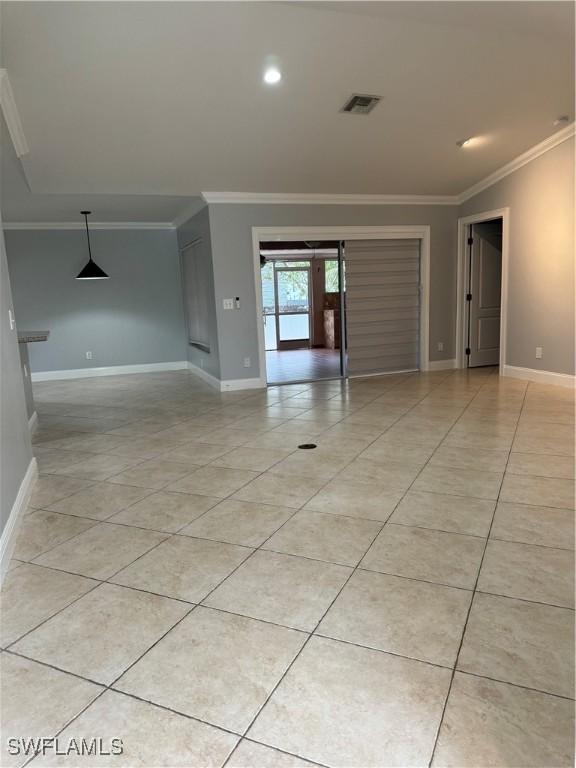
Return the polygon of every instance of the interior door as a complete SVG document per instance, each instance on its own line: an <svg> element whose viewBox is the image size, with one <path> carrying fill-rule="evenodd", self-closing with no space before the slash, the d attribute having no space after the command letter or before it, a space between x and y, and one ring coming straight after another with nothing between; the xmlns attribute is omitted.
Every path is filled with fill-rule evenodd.
<svg viewBox="0 0 576 768"><path fill-rule="evenodd" d="M499 365L500 343L502 245L502 224L500 220L472 226L471 239L469 273L469 291L468 296L469 317L468 367Z"/></svg>
<svg viewBox="0 0 576 768"><path fill-rule="evenodd" d="M275 281L277 336L277 350L305 348L310 347L310 267L285 267L275 266Z"/></svg>

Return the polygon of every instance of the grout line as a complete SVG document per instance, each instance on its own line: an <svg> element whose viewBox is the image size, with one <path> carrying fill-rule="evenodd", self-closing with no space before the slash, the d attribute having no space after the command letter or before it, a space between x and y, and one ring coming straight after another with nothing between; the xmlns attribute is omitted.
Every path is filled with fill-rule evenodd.
<svg viewBox="0 0 576 768"><path fill-rule="evenodd" d="M353 568L337 593L323 612L312 631L290 663L254 716L249 725L244 731L244 735L248 734L257 719L300 656L316 632L322 621L343 591L358 568L362 559L361 557L355 567ZM371 542L364 552L368 552L372 545L385 526L385 522L372 538ZM226 760L225 767L228 762ZM329 483L326 483L324 487ZM353 458L350 463L354 460Z"/></svg>
<svg viewBox="0 0 576 768"><path fill-rule="evenodd" d="M399 420L406 416L409 412L413 410L424 400L436 389L439 388L442 383L446 381L450 378L452 378L452 374L448 374L440 380L441 381L436 384L437 379L433 379L434 385L429 391L424 394L422 398L419 399L417 403L416 403L410 408L402 414L393 422L389 425L375 438L363 448L363 451L376 440L380 438L384 434ZM443 443L447 436L455 425L466 412L468 408L481 393L484 388L491 383L491 379L493 376L493 374L490 376L485 377L485 381L477 388L474 395L469 402L468 406L464 406L460 417L456 418L452 425L448 431L448 432L440 442L434 449L434 453L439 446ZM364 401L361 405L358 406L358 409L364 408L368 404L377 400L389 391L395 387L400 385L408 379L403 379L399 382L393 384L384 391L384 393L380 390L377 395L373 398L369 400ZM207 595L205 599L216 589L230 576L240 567L251 557L254 552L258 551L274 534L273 533L257 548L246 558L238 565L236 569L227 576ZM323 617L330 609L335 600L336 600L354 573L357 569L361 570L365 570L359 567L359 563L352 571L345 583L338 594L334 599L317 624L313 632L315 632L319 624ZM339 424L343 421L347 419L351 412L347 411L342 415L342 419L336 422L334 422L329 425L323 430L318 433L318 436L322 435L330 430L335 426ZM285 672L281 679L278 682L274 689L275 691L281 681L285 676L300 654L312 635L309 635L308 640L304 644ZM296 514L304 508L308 502L306 502L298 508L294 509L293 515L286 520L277 530L279 530L288 522L293 518L295 514ZM220 402L220 406L215 405L213 411L217 412L219 408L224 408L228 406L222 405L223 400L221 398ZM311 405L310 411L313 411L314 405L318 405L318 401L314 401L314 398L311 398ZM188 617L197 606L198 605L194 605L191 610L186 613L184 617L179 621L182 621L187 615ZM246 738L247 741L255 741L255 743L261 743L247 737L242 737L238 743L237 746L242 742L243 738ZM281 400L270 404L266 406L268 408L274 405L277 405L285 401ZM462 635L460 646L458 653L459 654L462 644L466 627L465 625ZM528 388L528 384L524 389L523 403L525 401ZM389 521L391 516L393 513L392 511L386 522L381 525L381 531ZM160 542L155 546L158 546L165 541L167 541L170 535L179 535L177 534L169 534L168 532L167 538ZM325 400L328 402L333 399L338 397L338 393L333 394L335 395ZM331 479L326 482L326 484L316 493L318 493L328 485L333 480ZM171 627L157 642L168 634L176 625L175 623L174 627ZM319 512L314 512L313 510L306 510L307 513L323 514ZM149 649L143 653L141 657L134 662L131 666L139 661L140 658L147 653ZM247 730L251 727L256 718L260 712L262 707L257 714ZM357 458L359 454L357 454L350 460L349 464ZM476 584L477 584L480 572L481 563L478 571L478 575L476 580ZM250 395L245 398L246 400L251 399L256 396ZM40 564L34 563L29 564L36 565L39 567L45 567ZM202 517L206 514L212 510L208 510L200 516L198 517ZM488 541L488 537L486 537L486 543L485 547L484 552L485 553ZM220 428L228 428L229 425L221 425ZM234 495L237 491L234 491L231 495L225 498L227 499ZM509 685L515 685L512 683L508 683L505 681L497 681L505 683ZM447 695L444 709L445 709L449 694L450 690ZM118 573L125 569L123 568L129 566L125 566L115 573ZM546 695L556 695L545 692L541 691ZM380 533L377 533L373 540L374 541ZM218 503L220 503L226 499L220 499ZM230 450L236 450L236 445ZM438 729L438 733L440 732L441 723ZM125 670L120 677L125 674L127 670ZM303 429L305 432L305 424L303 424ZM484 676L478 675L473 675L478 677L482 677ZM364 518L351 518L354 519L366 519ZM390 574L397 577L399 576L396 574ZM192 522L200 518L196 518L190 522ZM147 550L149 551L143 554L146 554L153 550ZM454 675L454 670L451 678L453 679ZM493 512L492 523L494 519L494 514ZM271 693L267 700L268 701L272 694ZM301 557L300 555L290 555L295 556ZM512 599L522 599L520 598L509 598ZM345 642L347 641L342 641L338 640L338 642ZM160 705L154 704L154 706L162 706ZM295 395L290 396L294 399ZM379 523L382 521L373 521ZM473 591L473 594L476 590L476 587ZM402 498L406 495L407 490ZM222 610L220 609L211 609L214 610ZM133 696L134 699L139 697ZM311 386L308 390L312 390ZM324 402L323 398L320 402ZM81 595L79 599L85 595ZM233 750L230 756L233 754L234 750ZM256 476L261 476L262 473ZM106 522L104 521L96 521L99 522ZM273 550L265 550L268 551L275 551ZM534 601L526 601L529 602L536 602ZM262 621L261 618L257 620ZM146 530L152 530L150 529L143 529ZM402 578L408 578L406 577L399 577ZM519 687L525 687L523 686L516 686ZM529 689L532 690L538 690L536 689ZM287 419L288 422L291 419ZM243 447L242 445L237 447ZM297 453L294 450L293 453ZM159 492L156 489L155 492ZM275 506L274 504L269 506ZM210 508L214 510L214 507ZM430 530L436 530L435 528ZM137 561L140 558L136 558ZM143 589L138 591L144 591ZM509 597L508 595L503 597ZM485 679L491 679L490 677ZM123 695L129 695L128 693ZM87 706L90 706L92 702ZM265 702L263 706L268 702ZM168 711L174 711L173 709ZM177 714L183 714L182 712ZM275 746L274 749L278 749ZM283 750L277 750L281 752ZM477 537L480 538L485 538L483 537ZM238 546L243 546L241 545L235 545ZM289 554L287 553L281 553L284 554ZM143 557L144 555L138 556ZM315 559L313 558L307 558L310 559ZM427 582L430 583L435 583L433 582ZM168 598L171 599L176 599L174 598ZM364 646L358 646L361 647L366 647ZM430 663L428 662L422 662L425 663ZM190 718L193 719L198 719L196 718ZM293 754L291 753L285 753L288 754ZM300 758L303 759L308 759L306 758ZM291 399L290 397L286 399ZM168 397L164 399L169 399ZM467 496L463 498L468 498ZM133 503L138 503L137 501ZM341 515L347 517L349 516ZM490 528L493 526L491 524ZM112 576L108 578L113 578ZM205 605L201 607L206 607ZM253 618L252 616L248 618ZM278 626L283 626L282 624ZM320 634L316 636L321 636ZM378 648L374 650L379 650ZM410 658L409 656L405 658ZM559 698L564 698L563 696ZM212 727L217 727L216 725ZM228 760L231 758L229 756ZM239 400L242 402L242 399ZM507 452L510 454L510 451ZM267 471L269 470L265 470L265 472ZM151 646L151 648L153 647L155 646ZM154 549L155 547L151 548ZM387 651L380 651L383 652ZM114 683L110 684L113 685ZM127 668L130 669L130 667ZM411 377L406 377L409 378ZM305 391L307 390L302 390ZM417 393L420 394L422 393ZM304 421L306 420L301 420ZM268 430L271 431L273 430ZM293 454L288 454L291 455ZM70 494L73 495L75 494ZM533 505L536 506L538 505ZM133 526L136 527L138 526ZM418 527L420 526L415 526ZM183 529L178 529L181 530ZM165 533L167 532L162 532ZM74 538L76 537L71 537ZM230 542L225 542L228 543ZM482 560L483 562L483 557ZM134 562L136 561L131 561ZM325 561L320 561L323 562ZM451 585L446 585L449 586ZM184 602L186 601L181 601ZM179 623L181 622L176 622Z"/></svg>
<svg viewBox="0 0 576 768"><path fill-rule="evenodd" d="M487 550L490 537L496 514L496 510L504 479L503 474L498 495L490 524L483 551L478 568L472 596L462 631L454 665L436 734L429 762L429 768L432 768L437 747L440 735L443 725L449 700L453 685L461 651L463 646L468 624L474 603L479 580ZM508 453L507 466L517 430L517 426ZM522 408L525 401L528 385L524 389L522 404Z"/></svg>

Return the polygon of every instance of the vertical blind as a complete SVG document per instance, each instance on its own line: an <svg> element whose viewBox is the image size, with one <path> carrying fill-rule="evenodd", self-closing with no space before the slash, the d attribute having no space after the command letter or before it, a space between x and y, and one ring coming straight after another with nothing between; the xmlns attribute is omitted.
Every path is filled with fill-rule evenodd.
<svg viewBox="0 0 576 768"><path fill-rule="evenodd" d="M347 351L348 355L348 373L352 375L413 370L417 370L419 366L420 243L419 239L400 239L396 240L354 240L345 242Z"/></svg>

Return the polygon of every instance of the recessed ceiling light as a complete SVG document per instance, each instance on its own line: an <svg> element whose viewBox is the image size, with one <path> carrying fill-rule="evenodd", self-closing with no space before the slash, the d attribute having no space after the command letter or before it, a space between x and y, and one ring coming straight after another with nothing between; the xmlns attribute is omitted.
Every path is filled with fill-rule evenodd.
<svg viewBox="0 0 576 768"><path fill-rule="evenodd" d="M458 147L462 148L470 146L474 143L474 137L471 137L461 140L456 143Z"/></svg>
<svg viewBox="0 0 576 768"><path fill-rule="evenodd" d="M266 83L271 85L279 83L282 78L282 75L278 68L274 67L270 67L265 70L263 78Z"/></svg>

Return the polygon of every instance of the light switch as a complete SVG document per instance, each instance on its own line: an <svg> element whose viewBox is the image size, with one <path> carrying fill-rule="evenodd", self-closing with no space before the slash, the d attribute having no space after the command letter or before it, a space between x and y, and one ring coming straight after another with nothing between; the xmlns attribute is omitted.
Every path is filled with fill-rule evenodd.
<svg viewBox="0 0 576 768"><path fill-rule="evenodd" d="M223 299L223 309L226 310L232 310L234 307L234 300L232 299Z"/></svg>

